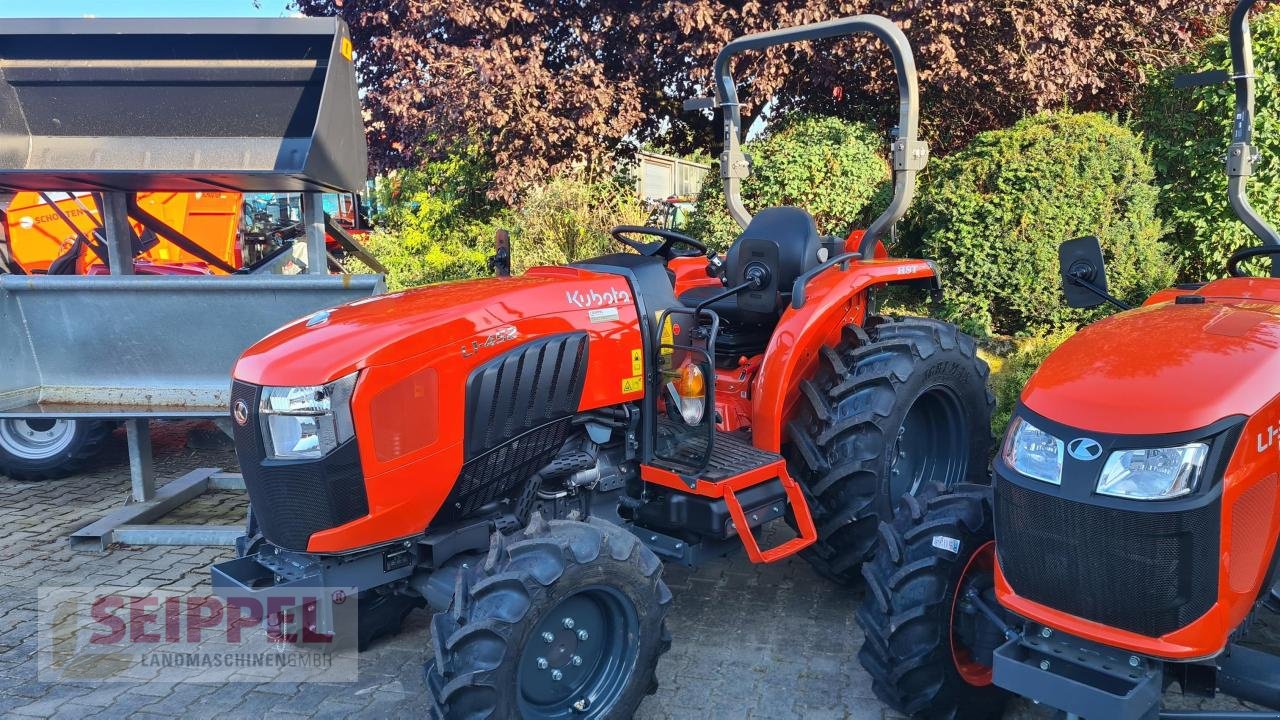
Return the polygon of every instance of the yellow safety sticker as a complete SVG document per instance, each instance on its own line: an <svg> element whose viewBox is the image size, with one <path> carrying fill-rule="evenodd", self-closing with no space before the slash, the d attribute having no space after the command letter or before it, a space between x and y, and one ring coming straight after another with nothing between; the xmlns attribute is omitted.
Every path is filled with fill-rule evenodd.
<svg viewBox="0 0 1280 720"><path fill-rule="evenodd" d="M674 338L673 321L669 315L662 326L660 344L669 347L661 347L661 354L666 355L672 355L674 351L672 347L669 346L674 344Z"/></svg>
<svg viewBox="0 0 1280 720"><path fill-rule="evenodd" d="M351 38L342 38L340 51L343 57L349 61L353 61L353 46Z"/></svg>
<svg viewBox="0 0 1280 720"><path fill-rule="evenodd" d="M642 377L639 376L635 377L622 379L622 392L625 394L629 394L643 391L643 382Z"/></svg>
<svg viewBox="0 0 1280 720"><path fill-rule="evenodd" d="M641 349L633 349L631 352L631 357L632 375L638 376L643 374L643 354Z"/></svg>

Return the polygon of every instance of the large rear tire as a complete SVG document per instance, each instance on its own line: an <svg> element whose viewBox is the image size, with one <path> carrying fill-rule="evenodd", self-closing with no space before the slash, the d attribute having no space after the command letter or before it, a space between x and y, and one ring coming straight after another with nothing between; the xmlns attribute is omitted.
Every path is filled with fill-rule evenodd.
<svg viewBox="0 0 1280 720"><path fill-rule="evenodd" d="M20 481L38 481L65 477L81 471L100 453L114 428L111 422L64 419L0 419L0 474Z"/></svg>
<svg viewBox="0 0 1280 720"><path fill-rule="evenodd" d="M989 483L988 462L993 442L990 427L995 398L987 386L989 368L978 356L975 341L952 325L932 319L871 316L864 327L848 326L838 346L821 348L819 371L799 385L803 398L797 418L788 425L790 444L787 450L791 471L805 490L819 533L818 542L801 553L822 575L848 586L860 582L859 568L873 550L879 521L892 519L894 504L902 494L914 493L931 484Z"/></svg>
<svg viewBox="0 0 1280 720"><path fill-rule="evenodd" d="M655 670L659 657L671 644L664 622L672 595L661 577L661 561L632 534L603 520L546 522L536 512L526 528L509 537L496 533L486 560L460 576L451 608L433 618L434 657L427 666L428 683L437 716L446 720L599 720L631 717L643 698L657 689Z"/></svg>
<svg viewBox="0 0 1280 720"><path fill-rule="evenodd" d="M947 490L934 486L916 495L905 495L892 522L880 525L875 556L862 567L868 591L855 616L866 637L857 658L872 677L874 694L898 713L927 720L986 720L999 718L1010 695L992 683L990 652L1004 640L1001 629L965 598L969 589L977 592L994 612L1002 613L994 598L994 532L989 487L963 483Z"/></svg>

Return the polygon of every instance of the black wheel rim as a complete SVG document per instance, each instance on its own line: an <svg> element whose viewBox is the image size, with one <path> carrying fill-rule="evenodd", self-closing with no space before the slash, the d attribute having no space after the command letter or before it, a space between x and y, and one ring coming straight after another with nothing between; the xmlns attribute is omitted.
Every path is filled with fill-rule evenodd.
<svg viewBox="0 0 1280 720"><path fill-rule="evenodd" d="M967 466L970 429L958 398L953 390L944 386L936 386L926 390L918 396L906 413L895 442L889 468L891 498L895 500L905 494L917 494L921 488L933 483L950 486L962 481Z"/></svg>
<svg viewBox="0 0 1280 720"><path fill-rule="evenodd" d="M626 688L635 670L639 643L640 621L635 605L617 589L601 586L586 588L567 597L542 617L527 641L519 663L517 679L521 717L531 720L599 717L613 707Z"/></svg>

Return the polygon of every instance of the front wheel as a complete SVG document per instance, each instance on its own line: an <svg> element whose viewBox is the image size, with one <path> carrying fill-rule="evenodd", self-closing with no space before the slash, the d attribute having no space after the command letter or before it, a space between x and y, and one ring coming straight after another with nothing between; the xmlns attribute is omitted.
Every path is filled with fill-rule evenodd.
<svg viewBox="0 0 1280 720"><path fill-rule="evenodd" d="M992 654L1004 640L1003 629L978 607L979 602L999 616L1004 615L994 596L995 543L989 487L963 484L948 489L932 486L915 496L905 494L892 522L881 524L875 557L861 568L867 584L867 594L855 617L866 637L857 658L872 677L875 695L896 711L912 717L930 720L990 720L1000 717L1010 694L993 684Z"/></svg>
<svg viewBox="0 0 1280 720"><path fill-rule="evenodd" d="M655 669L659 657L671 644L664 622L672 595L661 577L661 562L631 533L601 520L545 522L536 512L527 527L508 538L497 532L486 560L459 579L451 609L434 617L432 629L435 652L426 673L437 716L449 720L599 720L631 717L645 695L656 691Z"/></svg>
<svg viewBox="0 0 1280 720"><path fill-rule="evenodd" d="M9 418L0 420L0 473L16 480L30 481L60 478L79 472L102 450L113 429L112 422L49 418Z"/></svg>

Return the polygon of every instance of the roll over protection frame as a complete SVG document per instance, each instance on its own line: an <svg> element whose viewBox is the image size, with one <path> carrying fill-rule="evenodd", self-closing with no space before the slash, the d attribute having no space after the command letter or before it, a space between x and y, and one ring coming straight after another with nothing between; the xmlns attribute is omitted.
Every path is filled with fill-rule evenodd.
<svg viewBox="0 0 1280 720"><path fill-rule="evenodd" d="M873 221L864 234L859 250L861 257L872 257L878 240L890 227L904 216L914 197L917 174L927 165L928 145L918 138L919 94L915 60L908 40L903 32L887 18L874 15L858 15L824 22L748 35L731 41L719 52L714 65L716 95L714 103L724 110L724 152L719 161L729 213L743 229L752 219L741 198L741 182L750 175L750 161L741 149L742 133L740 107L736 84L731 74L730 63L734 56L744 51L762 49L778 45L864 33L875 35L888 47L895 65L899 95L899 118L892 150L894 178L894 196L887 209ZM688 109L706 108L714 106L704 101L693 100L685 104Z"/></svg>
<svg viewBox="0 0 1280 720"><path fill-rule="evenodd" d="M1236 110L1232 133L1232 143L1228 151L1226 162L1229 180L1228 193L1231 205L1243 223L1266 245L1280 245L1280 234L1255 211L1247 197L1246 184L1253 171L1258 149L1252 144L1255 113L1254 65L1248 15L1257 0L1242 0L1233 12L1230 25L1230 41L1236 102ZM1272 277L1280 277L1280 262L1273 258L1271 272Z"/></svg>

